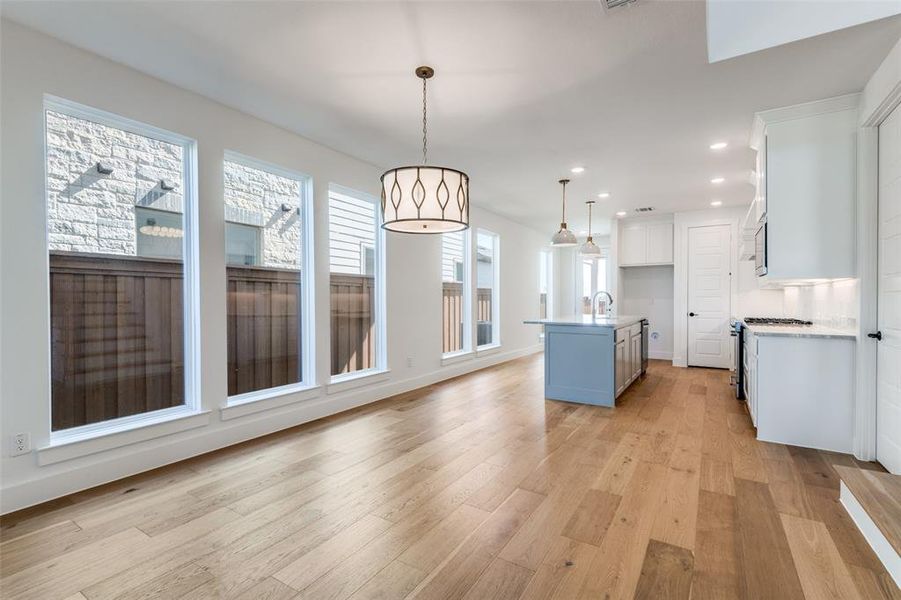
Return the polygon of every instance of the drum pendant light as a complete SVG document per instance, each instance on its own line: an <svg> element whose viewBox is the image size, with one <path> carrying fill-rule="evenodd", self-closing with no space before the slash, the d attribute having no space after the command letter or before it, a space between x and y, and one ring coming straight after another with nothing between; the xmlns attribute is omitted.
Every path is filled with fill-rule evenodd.
<svg viewBox="0 0 901 600"><path fill-rule="evenodd" d="M388 170L381 177L381 208L384 230L407 233L443 233L463 230L469 228L469 177L465 172L450 168L427 165L427 82L434 74L434 70L426 65L415 69L416 76L422 79L422 123L423 141L421 165L400 167Z"/></svg>
<svg viewBox="0 0 901 600"><path fill-rule="evenodd" d="M571 247L578 244L577 238L567 227L565 212L565 193L566 185L571 181L568 179L562 179L558 181L562 186L562 217L559 230L552 236L551 245L555 247Z"/></svg>
<svg viewBox="0 0 901 600"><path fill-rule="evenodd" d="M593 199L585 202L587 203L589 216L588 223L588 236L586 242L580 247L580 254L589 258L600 258L602 254L600 247L593 241L591 230L592 212L592 206L595 202Z"/></svg>

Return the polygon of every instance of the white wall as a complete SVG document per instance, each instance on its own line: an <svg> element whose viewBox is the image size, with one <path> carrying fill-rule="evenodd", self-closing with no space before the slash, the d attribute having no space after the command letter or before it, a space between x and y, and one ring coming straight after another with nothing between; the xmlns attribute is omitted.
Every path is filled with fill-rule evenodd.
<svg viewBox="0 0 901 600"><path fill-rule="evenodd" d="M619 295L620 299L619 314L640 315L648 318L650 328L649 337L649 357L653 359L671 360L673 353L673 313L674 283L672 266L625 267L621 270Z"/></svg>
<svg viewBox="0 0 901 600"><path fill-rule="evenodd" d="M189 92L4 20L0 31L2 62L0 194L0 287L0 409L2 441L2 513L277 430L539 349L537 329L520 322L538 313L537 253L548 244L544 235L474 206L471 224L500 234L501 348L442 367L441 356L441 237L388 234L387 269L388 374L359 387L325 389L329 374L328 237L328 184L333 183L377 195L380 169ZM39 467L35 453L9 458L9 437L16 432L31 432L33 447L45 447L49 440L49 341L48 286L43 161L42 101L44 92L189 136L198 141L200 280L200 376L202 415L196 428L146 440L132 431L91 447L95 453ZM226 325L224 227L222 159L227 149L313 176L314 188L315 321L318 325L315 346L317 382L323 386L309 397L282 399L288 404L224 421L219 410L226 403Z"/></svg>

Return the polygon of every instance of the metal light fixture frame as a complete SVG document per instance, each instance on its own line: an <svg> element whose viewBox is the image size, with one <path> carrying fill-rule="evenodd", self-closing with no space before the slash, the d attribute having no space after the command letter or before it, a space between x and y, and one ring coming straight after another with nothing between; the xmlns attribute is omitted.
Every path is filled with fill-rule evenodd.
<svg viewBox="0 0 901 600"><path fill-rule="evenodd" d="M420 234L446 233L464 230L469 227L469 177L465 172L452 168L428 165L427 130L427 81L434 76L434 69L428 66L420 66L414 72L422 81L423 112L422 125L422 164L392 168L381 175L381 200L382 228L393 232Z"/></svg>

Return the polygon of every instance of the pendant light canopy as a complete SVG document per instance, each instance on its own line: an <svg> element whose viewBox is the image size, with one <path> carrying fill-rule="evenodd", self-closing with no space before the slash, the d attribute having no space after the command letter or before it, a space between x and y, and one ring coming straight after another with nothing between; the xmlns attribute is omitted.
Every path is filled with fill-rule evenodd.
<svg viewBox="0 0 901 600"><path fill-rule="evenodd" d="M591 227L592 206L595 202L593 199L585 202L588 206L589 220L588 236L585 243L580 247L580 254L590 258L600 258L602 254L600 247L592 240Z"/></svg>
<svg viewBox="0 0 901 600"><path fill-rule="evenodd" d="M455 169L427 165L427 82L434 74L434 70L427 66L421 66L414 72L422 81L423 113L422 124L423 138L422 165L399 167L388 170L381 177L381 188L382 227L391 231L410 233L443 233L463 230L469 227L469 178L467 174Z"/></svg>
<svg viewBox="0 0 901 600"><path fill-rule="evenodd" d="M562 219L560 225L560 229L552 236L551 245L555 247L571 247L578 244L577 238L567 227L565 212L565 193L566 185L571 181L568 179L562 179L558 181L562 186Z"/></svg>

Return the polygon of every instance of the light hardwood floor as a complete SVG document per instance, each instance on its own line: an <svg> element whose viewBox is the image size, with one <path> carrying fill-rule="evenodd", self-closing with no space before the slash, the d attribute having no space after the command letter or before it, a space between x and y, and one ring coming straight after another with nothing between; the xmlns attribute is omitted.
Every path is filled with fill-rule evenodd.
<svg viewBox="0 0 901 600"><path fill-rule="evenodd" d="M847 456L757 442L742 405L733 398L726 371L676 368L653 360L648 375L629 390L612 410L543 400L543 358L538 354L300 427L2 517L0 593L4 599L205 598L353 600L417 598L510 599L648 598L841 599L899 598L899 592L838 503L839 481L834 467L879 468Z"/></svg>

